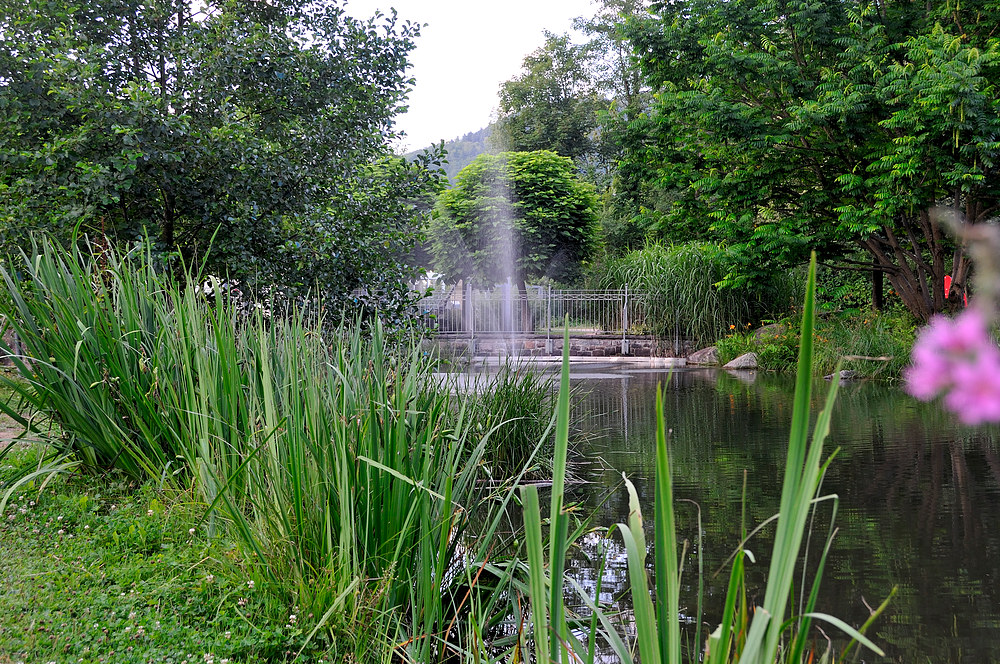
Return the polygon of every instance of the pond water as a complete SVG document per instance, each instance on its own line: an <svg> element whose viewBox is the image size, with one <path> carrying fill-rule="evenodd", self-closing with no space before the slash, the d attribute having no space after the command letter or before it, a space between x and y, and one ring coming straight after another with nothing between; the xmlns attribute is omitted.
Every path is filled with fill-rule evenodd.
<svg viewBox="0 0 1000 664"><path fill-rule="evenodd" d="M817 608L859 627L895 586L898 594L868 634L887 651L885 661L865 651L858 661L937 662L1000 662L1000 429L974 430L962 428L934 406L916 402L889 384L861 381L842 385L826 450L839 449L822 488L839 496L836 537L823 579ZM713 576L738 545L742 511L749 530L778 510L794 387L792 377L760 373L737 376L714 370L641 370L617 366L581 368L574 410L578 425L588 434L577 446L576 475L590 483L576 486L573 497L595 513L596 526L626 521L629 501L621 479L623 472L637 485L648 527L652 526L653 506L655 395L658 384L665 383L665 406L675 477L679 535L694 542L686 560L683 605L693 624L696 611L698 509L702 518L706 603L702 622L710 631L719 623L728 570ZM627 609L624 553L617 535L600 543L608 552L601 599ZM768 528L747 545L758 561L746 568L750 594L762 602L773 528ZM568 568L589 587L594 587L599 536L590 536L574 554ZM818 510L810 556L814 563L829 528L831 503ZM819 379L814 389L814 412L820 408L829 384ZM818 649L825 647L822 635L816 631ZM746 473L746 501L741 500Z"/></svg>

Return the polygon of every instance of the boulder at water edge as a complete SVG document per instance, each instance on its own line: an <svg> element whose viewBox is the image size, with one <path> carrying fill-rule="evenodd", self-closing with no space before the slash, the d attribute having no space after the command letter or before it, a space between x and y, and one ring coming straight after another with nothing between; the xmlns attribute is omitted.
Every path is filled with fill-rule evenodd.
<svg viewBox="0 0 1000 664"><path fill-rule="evenodd" d="M840 370L840 379L843 381L856 379L857 375L856 371L852 370ZM823 377L827 380L832 380L835 374L830 374Z"/></svg>
<svg viewBox="0 0 1000 664"><path fill-rule="evenodd" d="M753 370L758 368L758 359L756 353L751 352L739 356L723 366L725 369L742 370Z"/></svg>
<svg viewBox="0 0 1000 664"><path fill-rule="evenodd" d="M715 346L712 346L698 350L687 357L687 364L706 365L717 365L719 362L718 350Z"/></svg>

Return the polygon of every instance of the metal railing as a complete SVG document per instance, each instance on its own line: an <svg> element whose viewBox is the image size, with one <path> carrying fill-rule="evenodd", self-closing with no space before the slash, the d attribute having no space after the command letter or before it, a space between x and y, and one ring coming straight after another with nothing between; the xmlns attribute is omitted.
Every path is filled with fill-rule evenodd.
<svg viewBox="0 0 1000 664"><path fill-rule="evenodd" d="M530 286L524 294L508 282L488 291L477 290L470 287L441 289L440 294L421 300L421 314L425 326L436 330L439 334L468 337L506 335L561 335L567 318L572 336L595 336L624 337L644 333L646 329L644 294L624 288L620 290L565 290L542 286Z"/></svg>

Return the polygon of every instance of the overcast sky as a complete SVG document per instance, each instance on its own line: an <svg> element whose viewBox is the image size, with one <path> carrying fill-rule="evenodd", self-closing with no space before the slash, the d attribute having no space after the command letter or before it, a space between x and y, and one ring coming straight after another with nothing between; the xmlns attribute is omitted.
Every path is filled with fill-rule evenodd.
<svg viewBox="0 0 1000 664"><path fill-rule="evenodd" d="M351 16L368 18L377 10L386 11L393 6L401 18L425 25L411 55L411 73L416 79L416 85L410 96L409 112L398 118L398 127L407 133L403 149L421 148L443 139L448 140L487 126L495 113L498 86L518 73L524 56L544 44L543 30L558 33L570 31L573 17L591 15L596 8L590 0L511 0L487 2L482 0L348 0L346 7Z"/></svg>

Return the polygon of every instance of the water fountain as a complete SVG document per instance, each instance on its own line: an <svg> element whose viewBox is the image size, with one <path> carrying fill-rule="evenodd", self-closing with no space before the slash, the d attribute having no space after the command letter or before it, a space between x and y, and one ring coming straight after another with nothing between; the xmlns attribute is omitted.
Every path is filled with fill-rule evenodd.
<svg viewBox="0 0 1000 664"><path fill-rule="evenodd" d="M491 224L493 230L492 239L498 261L496 274L500 277L501 305L501 321L500 330L503 341L503 346L508 359L518 357L518 343L517 334L519 327L516 322L513 296L517 266L517 259L520 252L519 239L516 232L512 211L513 203L509 182L504 171L505 163L501 161L491 184L491 198L493 202Z"/></svg>

